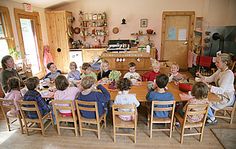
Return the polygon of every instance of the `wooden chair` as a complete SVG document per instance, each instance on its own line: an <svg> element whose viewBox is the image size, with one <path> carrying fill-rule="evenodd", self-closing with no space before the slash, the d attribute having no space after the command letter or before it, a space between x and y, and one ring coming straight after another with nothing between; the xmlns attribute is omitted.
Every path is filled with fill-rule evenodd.
<svg viewBox="0 0 236 149"><path fill-rule="evenodd" d="M20 112L18 112L16 116L13 116L7 115L7 111L9 111L9 110L14 108L15 110L16 108L14 104L14 101L12 100L8 100L1 98L0 99L0 108L3 114L4 118L6 121L7 127L10 132L11 130L10 125L17 121L17 118L20 124L20 128L22 135L23 133L23 127L22 118L20 114ZM12 121L10 121L10 119L15 119Z"/></svg>
<svg viewBox="0 0 236 149"><path fill-rule="evenodd" d="M79 120L80 136L82 136L82 130L92 131L97 132L98 138L99 140L100 138L100 130L102 126L106 127L106 112L101 116L99 117L98 111L97 102L88 102L84 101L76 100L76 105L77 113ZM86 118L81 115L81 111L87 111L94 112L95 114L95 118L93 119ZM97 125L97 128L95 129L89 128L89 125L86 126L88 127L83 127L83 124L92 124ZM103 124L100 123L103 121Z"/></svg>
<svg viewBox="0 0 236 149"><path fill-rule="evenodd" d="M185 136L200 135L199 141L201 142L203 137L204 128L208 111L208 104L202 104L198 105L187 105L187 109L186 109L184 117L183 117L178 113L176 111L175 116L174 123L176 120L176 118L179 122L181 127L181 131L180 133L176 127L176 129L180 134L180 139L181 145L183 142L183 137ZM187 119L189 116L198 115L200 114L202 114L204 115L201 121L197 122L192 122L192 123L187 121ZM197 131L194 133L189 133L185 134L185 129L188 128L193 128ZM197 111L193 110L195 109L199 109ZM197 129L198 127L199 129L199 130Z"/></svg>
<svg viewBox="0 0 236 149"><path fill-rule="evenodd" d="M233 106L226 107L222 109L214 111L214 113L215 117L224 119L228 119L231 121L229 121L231 125L233 122L233 120L236 107L236 101L235 101ZM220 114L222 115L217 115L217 113Z"/></svg>
<svg viewBox="0 0 236 149"><path fill-rule="evenodd" d="M137 123L137 111L136 106L132 104L130 105L124 105L116 104L118 105L113 104L112 106L113 120L113 128L114 138L114 142L116 142L116 135L125 136L130 136L134 137L134 143L136 143L136 139ZM134 133L133 134L127 133L117 133L117 128L129 128L134 129ZM125 121L118 117L122 115L133 116L134 116L134 120L130 121ZM121 109L126 109L132 112L120 111L118 110Z"/></svg>
<svg viewBox="0 0 236 149"><path fill-rule="evenodd" d="M152 132L155 131L169 131L170 133L170 138L172 137L173 123L174 115L175 105L175 101L152 101L151 110L151 115L149 115L150 123L150 138L152 138ZM160 112L162 111L169 112L169 115L171 115L167 118L160 118L154 117L154 112ZM153 124L170 124L170 128L157 129L153 129ZM166 105L169 107L163 108L156 107L159 105Z"/></svg>
<svg viewBox="0 0 236 149"><path fill-rule="evenodd" d="M41 131L43 136L45 136L45 131L52 123L52 117L51 112L48 113L42 117L41 113L40 112L36 101L20 101L18 102L19 106L20 112L22 116L25 126L27 135L29 135L29 130L37 130ZM34 119L32 119L27 116L27 112L34 112L36 113L38 118ZM47 120L51 120L46 124L43 123ZM35 124L39 127L34 127L36 126L33 124Z"/></svg>
<svg viewBox="0 0 236 149"><path fill-rule="evenodd" d="M59 135L61 134L60 131L61 127L63 129L73 129L75 131L75 135L78 136L78 132L77 119L78 121L75 110L74 101L70 100L53 100L53 102L52 102L54 114L56 119L57 129ZM67 117L63 116L59 111L61 110L71 110L72 112L72 116L65 116ZM61 122L71 122L75 125L71 127L72 126L60 126Z"/></svg>

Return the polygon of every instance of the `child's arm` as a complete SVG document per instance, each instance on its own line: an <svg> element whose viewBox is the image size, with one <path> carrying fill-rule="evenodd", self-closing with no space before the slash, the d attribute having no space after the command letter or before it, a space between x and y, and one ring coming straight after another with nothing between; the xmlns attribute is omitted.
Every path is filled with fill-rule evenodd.
<svg viewBox="0 0 236 149"><path fill-rule="evenodd" d="M102 99L104 103L105 102L106 102L110 100L110 94L105 87L103 87L100 83L97 87L97 89L101 90L103 92L98 95L100 100L101 99Z"/></svg>

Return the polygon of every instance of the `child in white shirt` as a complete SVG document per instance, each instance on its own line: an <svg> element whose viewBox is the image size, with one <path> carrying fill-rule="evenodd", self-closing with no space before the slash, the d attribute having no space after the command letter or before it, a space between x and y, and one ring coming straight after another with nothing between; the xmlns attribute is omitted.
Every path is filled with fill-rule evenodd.
<svg viewBox="0 0 236 149"><path fill-rule="evenodd" d="M137 81L141 81L141 77L136 71L135 73L136 69L136 64L134 62L130 62L129 65L129 72L127 72L124 76L124 78L128 78L127 79L131 80L131 81L134 85Z"/></svg>
<svg viewBox="0 0 236 149"><path fill-rule="evenodd" d="M120 104L125 105L134 104L137 108L140 104L139 102L136 98L135 94L129 94L129 90L131 85L131 81L130 80L126 78L123 78L117 82L117 87L120 91L119 90L118 94L115 99L114 104ZM118 116L123 120L126 121L130 121L134 119L134 114L133 116L129 115L122 115ZM119 111L130 112L131 112L130 109L119 109Z"/></svg>

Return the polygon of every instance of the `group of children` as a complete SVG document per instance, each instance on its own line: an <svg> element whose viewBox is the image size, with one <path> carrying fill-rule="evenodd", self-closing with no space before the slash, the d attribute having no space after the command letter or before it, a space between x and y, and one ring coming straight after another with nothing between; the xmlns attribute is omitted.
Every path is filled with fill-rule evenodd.
<svg viewBox="0 0 236 149"><path fill-rule="evenodd" d="M50 71L44 78L54 82L57 89L54 94L54 100L72 100L93 101L97 102L98 106L98 112L100 116L106 112L107 104L110 99L110 95L106 88L97 82L97 80L101 80L103 78L108 78L111 71L109 68L109 64L107 61L103 61L101 65L101 70L97 75L93 72L90 64L85 62L82 66L82 76L78 70L75 62L70 63L70 71L67 78L56 68L55 64L51 63L48 64L47 67ZM140 104L135 95L129 93L132 83L132 79L140 81L142 80L147 81L153 81L154 83L151 89L146 96L148 101L152 101L156 100L161 101L165 101L174 100L173 94L169 92L166 92L165 88L170 80L178 81L184 78L178 71L179 68L177 64L173 64L171 67L171 72L169 77L166 75L160 73L160 63L156 61L152 64L153 70L144 74L142 77L136 72L136 66L133 62L129 64L129 71L117 83L117 87L119 91L114 101L114 104L135 104L137 108ZM45 102L41 95L37 90L37 86L39 85L39 80L36 76L26 79L25 84L28 90L23 96L21 96L19 79L15 78L9 78L8 83L9 89L5 97L7 99L13 99L17 107L16 101L19 100L32 101L36 101L38 105L40 113L44 115L53 110L52 109L51 105ZM189 100L189 104L202 104L208 102L207 97L207 87L205 83L199 82L194 85L191 93L193 97ZM95 113L88 111L82 111L81 115L88 118L95 118ZM76 80L80 80L80 85L77 87L70 87L68 79ZM155 112L153 116L163 118L168 117L169 113L167 112ZM71 116L71 110L61 110L60 112L62 116ZM129 121L133 119L133 116L124 116L120 116L120 118L125 121ZM191 122L200 121L201 116L189 118ZM28 112L28 116L31 118L37 118L36 113ZM19 109L10 110L8 114L16 114Z"/></svg>

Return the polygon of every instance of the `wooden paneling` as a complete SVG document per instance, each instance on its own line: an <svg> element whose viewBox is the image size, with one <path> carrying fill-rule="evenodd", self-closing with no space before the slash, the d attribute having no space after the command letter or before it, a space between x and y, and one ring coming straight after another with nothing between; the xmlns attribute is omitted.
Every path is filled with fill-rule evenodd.
<svg viewBox="0 0 236 149"><path fill-rule="evenodd" d="M67 30L69 25L67 20L69 19L67 18L72 16L72 14L71 12L63 11L47 11L46 14L46 20L47 26L48 38L49 44L53 58L53 59L59 70L60 70L64 73L67 73L69 70L69 48L70 50L69 38L67 34ZM62 49L61 50L59 53L58 49Z"/></svg>

